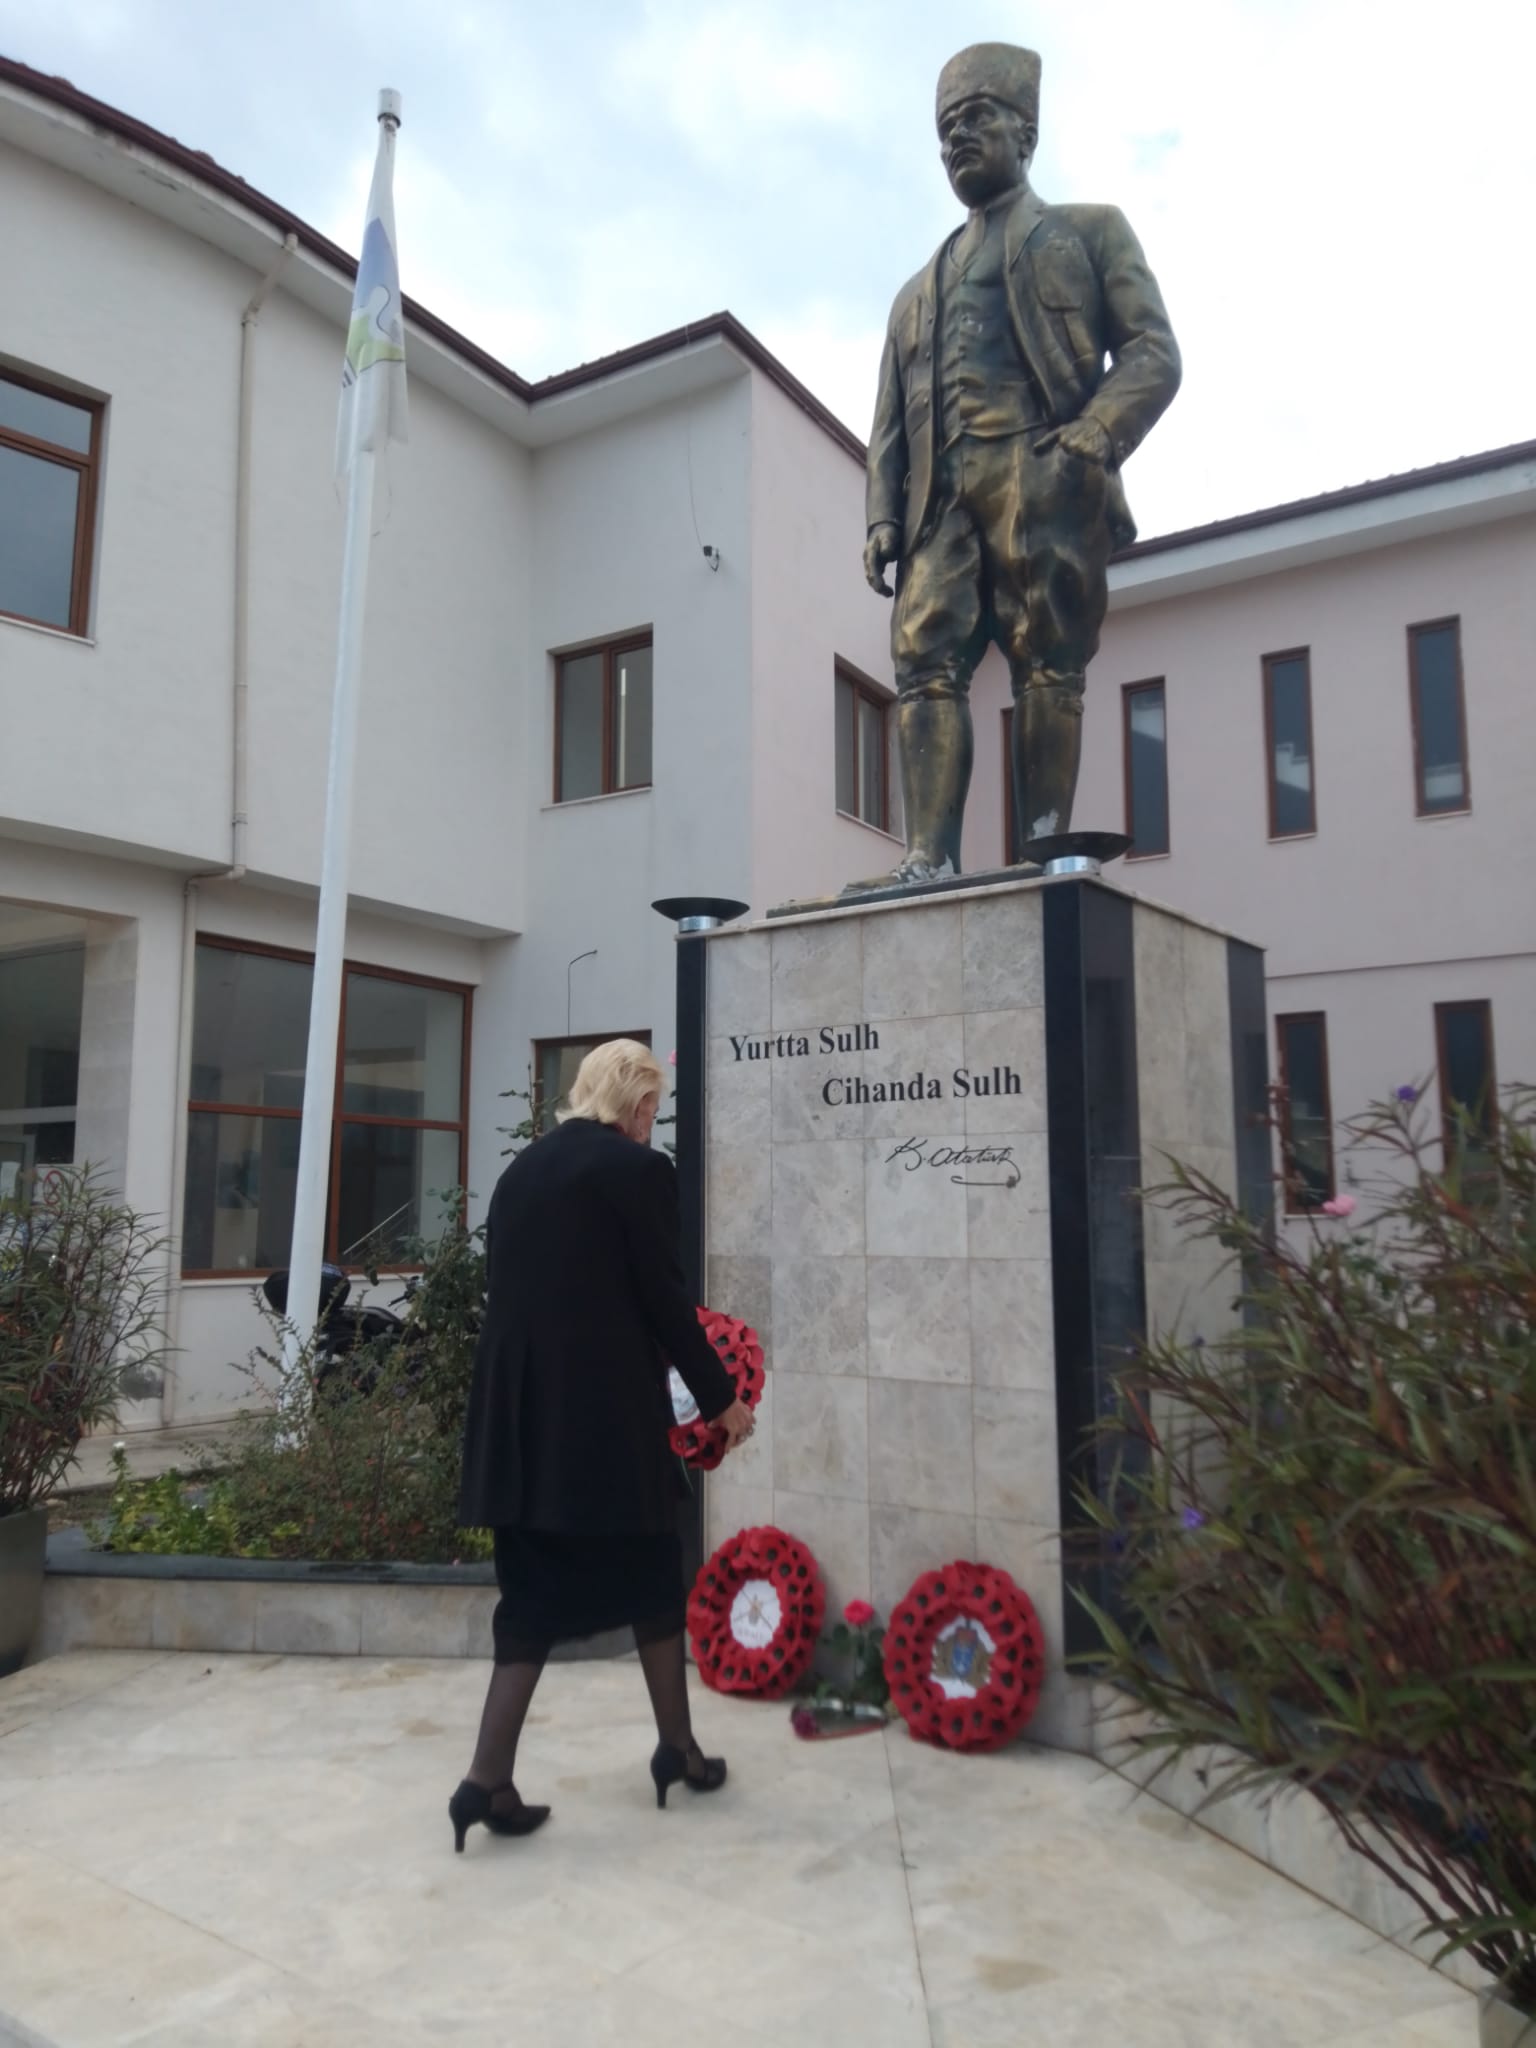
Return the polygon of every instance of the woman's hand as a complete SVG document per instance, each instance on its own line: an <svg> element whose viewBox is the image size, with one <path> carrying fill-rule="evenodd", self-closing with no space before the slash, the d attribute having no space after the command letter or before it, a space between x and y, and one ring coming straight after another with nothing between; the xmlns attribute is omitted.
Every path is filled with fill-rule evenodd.
<svg viewBox="0 0 1536 2048"><path fill-rule="evenodd" d="M713 1419L713 1426L723 1429L726 1435L726 1452L734 1450L747 1438L751 1436L755 1428L755 1422L751 1410L738 1399L721 1414Z"/></svg>

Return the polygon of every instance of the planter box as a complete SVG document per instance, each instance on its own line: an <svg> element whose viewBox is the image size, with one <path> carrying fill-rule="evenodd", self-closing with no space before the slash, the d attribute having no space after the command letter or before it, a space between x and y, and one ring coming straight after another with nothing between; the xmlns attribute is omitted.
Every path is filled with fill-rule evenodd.
<svg viewBox="0 0 1536 2048"><path fill-rule="evenodd" d="M1495 1987L1482 1992L1479 2001L1479 2048L1536 2048L1536 2018L1519 2010Z"/></svg>
<svg viewBox="0 0 1536 2048"><path fill-rule="evenodd" d="M47 1511L40 1508L0 1517L0 1679L21 1668L35 1639L39 1620L47 1539Z"/></svg>
<svg viewBox="0 0 1536 2048"><path fill-rule="evenodd" d="M356 1565L184 1556L118 1555L89 1550L80 1531L65 1531L48 1541L41 1618L33 1653L37 1659L76 1649L100 1649L490 1660L491 1618L498 1596L491 1564L425 1565L383 1562ZM624 1655L634 1647L628 1630L557 1648L556 1660Z"/></svg>

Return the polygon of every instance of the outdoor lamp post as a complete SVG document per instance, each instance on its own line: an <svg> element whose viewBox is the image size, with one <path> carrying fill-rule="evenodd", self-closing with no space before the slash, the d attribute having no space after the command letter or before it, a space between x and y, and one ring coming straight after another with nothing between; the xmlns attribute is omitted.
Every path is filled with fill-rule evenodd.
<svg viewBox="0 0 1536 2048"><path fill-rule="evenodd" d="M749 906L735 899L696 896L655 900L651 908L676 924L676 1075L674 1087L681 1257L684 1277L697 1305L705 1302L704 1209L704 1122L708 950L698 938L743 915ZM701 1495L697 1491L680 1509L679 1524L687 1583L691 1584L703 1559L704 1527Z"/></svg>
<svg viewBox="0 0 1536 2048"><path fill-rule="evenodd" d="M704 1113L707 948L683 942L743 916L749 905L734 899L692 896L656 900L651 908L677 925L676 970L676 1079L675 1083L676 1143L684 1275L698 1302L704 1299L703 1243Z"/></svg>

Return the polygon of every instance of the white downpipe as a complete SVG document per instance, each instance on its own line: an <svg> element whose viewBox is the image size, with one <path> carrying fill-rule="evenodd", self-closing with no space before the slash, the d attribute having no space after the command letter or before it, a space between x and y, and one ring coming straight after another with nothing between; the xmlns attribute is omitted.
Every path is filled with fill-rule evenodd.
<svg viewBox="0 0 1536 2048"><path fill-rule="evenodd" d="M245 875L248 828L249 633L249 588L254 396L254 332L265 301L298 244L291 231L244 309L241 320L239 403L236 487L232 750L232 822L231 881Z"/></svg>
<svg viewBox="0 0 1536 2048"><path fill-rule="evenodd" d="M169 1215L167 1221L166 1327L171 1356L162 1391L162 1427L174 1425L176 1405L176 1361L180 1351L184 1284L181 1278L197 935L200 883L205 880L240 882L247 872L249 681L249 598L254 397L254 334L262 308L297 246L296 234L289 232L242 312L240 332L235 502L232 674L231 841L229 867L187 880L183 896Z"/></svg>

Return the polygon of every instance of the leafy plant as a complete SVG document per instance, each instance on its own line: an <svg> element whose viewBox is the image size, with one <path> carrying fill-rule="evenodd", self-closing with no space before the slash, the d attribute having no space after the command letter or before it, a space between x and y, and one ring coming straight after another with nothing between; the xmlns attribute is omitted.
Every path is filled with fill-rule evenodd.
<svg viewBox="0 0 1536 2048"><path fill-rule="evenodd" d="M210 1485L202 1502L189 1497L184 1476L175 1468L153 1479L135 1480L130 1472L124 1445L118 1443L112 1451L113 1487L106 1522L92 1525L89 1536L94 1546L118 1553L170 1555L268 1556L266 1547L243 1537L229 1487L220 1480Z"/></svg>
<svg viewBox="0 0 1536 2048"><path fill-rule="evenodd" d="M1466 1950L1536 2012L1536 1312L1536 1097L1520 1090L1474 1154L1457 1147L1446 1169L1408 1087L1351 1128L1353 1144L1380 1163L1374 1220L1361 1230L1320 1222L1299 1248L1247 1217L1210 1180L1182 1169L1164 1191L1194 1232L1227 1248L1249 1314L1224 1340L1152 1343L1124 1385L1108 1441L1123 1448L1102 1499L1087 1501L1106 1561L1117 1561L1131 1625L1122 1627L1091 1603L1105 1647L1097 1666L1153 1717L1144 1745L1207 1771L1211 1798L1298 1785L1319 1798L1351 1846L1413 1899L1446 1951ZM1457 1156L1476 1159L1465 1186Z"/></svg>
<svg viewBox="0 0 1536 2048"><path fill-rule="evenodd" d="M291 1364L284 1356L285 1323L268 1313L271 1336L244 1369L259 1399L241 1415L217 1458L191 1475L134 1482L119 1459L110 1512L96 1539L114 1549L342 1561L461 1561L490 1555L490 1534L457 1528L461 1435L484 1294L483 1232L466 1228L463 1190L442 1193L443 1227L436 1239L406 1244L403 1259L421 1268L409 1289L400 1329L357 1347L321 1386L312 1344L301 1348Z"/></svg>
<svg viewBox="0 0 1536 2048"><path fill-rule="evenodd" d="M273 1341L259 1349L246 1370L261 1399L238 1420L232 1448L225 1451L227 1498L244 1543L267 1542L272 1555L338 1561L444 1561L488 1554L489 1538L457 1529L462 1429L484 1294L484 1232L466 1228L464 1192L442 1192L443 1226L437 1237L404 1245L402 1260L421 1269L408 1290L401 1328L359 1345L319 1387L312 1345L288 1361L282 1341L286 1326L272 1317Z"/></svg>
<svg viewBox="0 0 1536 2048"><path fill-rule="evenodd" d="M812 1689L812 1698L819 1704L836 1703L885 1709L889 1706L890 1692L883 1665L884 1628L870 1603L856 1599L848 1603L841 1618L823 1638L824 1646L833 1653L834 1675L820 1677Z"/></svg>
<svg viewBox="0 0 1536 2048"><path fill-rule="evenodd" d="M536 1094L531 1066L527 1073L527 1088L502 1090L500 1098L526 1104L524 1115L511 1126L498 1128L498 1133L511 1141L503 1150L503 1157L515 1154L546 1132L552 1119L552 1109L541 1106Z"/></svg>
<svg viewBox="0 0 1536 2048"><path fill-rule="evenodd" d="M70 1167L50 1175L43 1201L35 1208L14 1200L0 1205L0 1516L21 1511L48 1499L72 1463L84 1436L115 1421L122 1399L156 1382L168 1355L163 1323L166 1240L112 1193L92 1169Z"/></svg>

